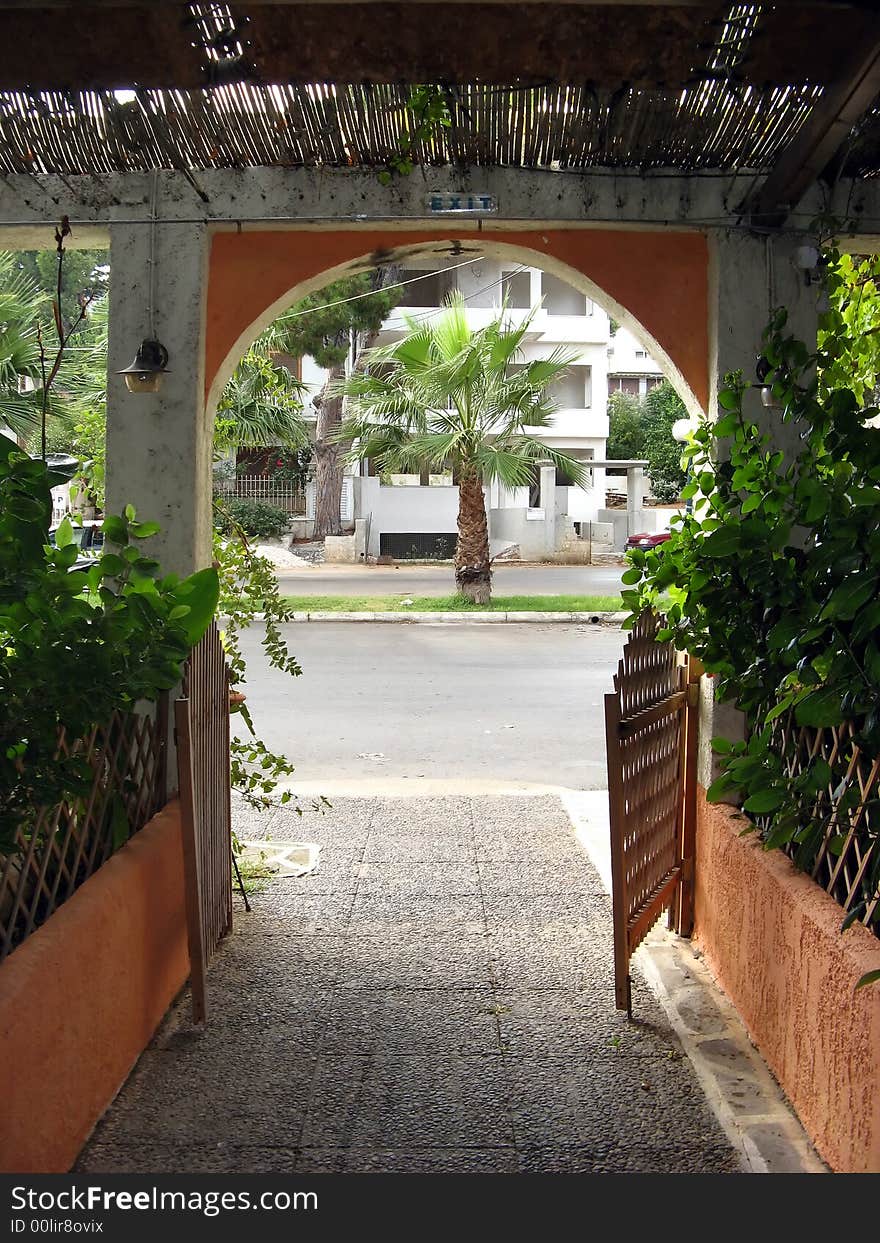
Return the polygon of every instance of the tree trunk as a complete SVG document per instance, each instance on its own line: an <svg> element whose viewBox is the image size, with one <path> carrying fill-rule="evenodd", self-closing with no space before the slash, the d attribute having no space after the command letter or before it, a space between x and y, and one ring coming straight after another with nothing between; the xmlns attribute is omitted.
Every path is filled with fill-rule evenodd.
<svg viewBox="0 0 880 1243"><path fill-rule="evenodd" d="M341 423L344 398L326 399L326 384L345 375L344 363L330 371L325 387L314 403L317 409L316 438L313 453L315 464L315 518L314 539L322 539L328 535L341 535L340 511L344 470L338 458L350 448L350 443L334 442L328 439ZM355 342L354 371L362 367L366 352L375 345L380 333L376 329ZM399 267L382 267L375 275L374 282L377 292L396 281L399 273Z"/></svg>
<svg viewBox="0 0 880 1243"><path fill-rule="evenodd" d="M341 535L340 511L343 480L343 467L339 460L343 446L329 439L341 422L343 401L341 397L328 398L324 396L326 386L315 403L317 409L316 438L313 450L315 465L315 512L314 539L322 539L328 535ZM344 376L344 365L332 369L328 376L327 384Z"/></svg>
<svg viewBox="0 0 880 1243"><path fill-rule="evenodd" d="M474 603L488 604L491 597L491 575L488 528L482 480L476 473L463 469L459 484L458 535L455 558L455 578L458 591Z"/></svg>

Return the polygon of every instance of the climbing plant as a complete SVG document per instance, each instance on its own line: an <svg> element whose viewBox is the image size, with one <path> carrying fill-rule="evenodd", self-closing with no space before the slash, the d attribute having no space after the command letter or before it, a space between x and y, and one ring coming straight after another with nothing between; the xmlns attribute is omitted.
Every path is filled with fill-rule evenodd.
<svg viewBox="0 0 880 1243"><path fill-rule="evenodd" d="M385 166L378 172L378 179L382 185L390 185L396 176L407 176L413 172L419 148L437 138L441 130L452 125L448 91L439 85L424 84L412 87L406 106L409 122L402 132L399 144L388 154Z"/></svg>
<svg viewBox="0 0 880 1243"><path fill-rule="evenodd" d="M259 736L242 690L246 683L247 666L241 645L242 632L258 622L262 627L261 645L269 665L295 678L303 672L295 657L289 650L280 627L293 620L293 611L280 594L275 568L267 558L259 555L223 500L214 497L215 518L224 531L214 530L214 559L219 572L220 592L218 611L223 620L222 638L232 686L231 710L243 723L243 736L231 737L231 784L255 808L267 808L277 801L287 805L295 796L287 788L278 793L279 784L291 776L296 769L285 757L271 751ZM313 806L317 809L330 804L321 797ZM303 809L297 804L294 810L301 815Z"/></svg>
<svg viewBox="0 0 880 1243"><path fill-rule="evenodd" d="M699 657L716 679L717 698L736 701L748 720L748 742L715 741L723 770L707 795L716 800L734 788L742 790L744 810L762 818L762 834L768 847L821 841L828 824L816 822L819 791L842 782L845 754L832 763L818 755L794 776L773 744L774 724L786 718L796 726L831 727L850 720L857 727L854 741L868 757L880 756L880 430L867 423L878 411L861 405L855 388L833 378L850 348L846 319L833 310L821 320L821 346L814 352L786 331L786 311L776 310L762 337L775 415L797 431L789 440L800 448L786 454L743 408L748 386L741 375L729 375L719 396L720 418L703 420L683 455L693 474L682 495L693 499L693 512L673 520L673 538L658 551L632 551L623 595L632 617L670 597L663 637ZM842 787L837 814L853 805L860 791ZM880 851L875 850L869 884L880 884Z"/></svg>

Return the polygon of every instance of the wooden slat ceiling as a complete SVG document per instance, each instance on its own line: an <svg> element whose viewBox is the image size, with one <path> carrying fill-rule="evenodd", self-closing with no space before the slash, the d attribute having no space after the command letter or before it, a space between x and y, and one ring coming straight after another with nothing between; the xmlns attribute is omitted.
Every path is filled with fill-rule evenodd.
<svg viewBox="0 0 880 1243"><path fill-rule="evenodd" d="M13 0L0 0L0 46L15 52L0 58L0 171L77 173L164 167L245 167L257 165L382 165L406 140L408 83L443 83L454 125L430 138L413 154L427 163L463 162L571 168L605 166L767 169L803 126L858 47L878 38L880 20L874 4L781 0L775 5L719 3L535 3L295 3L284 0L228 4L122 0L49 0L38 8ZM847 164L871 176L880 151L872 108L847 150ZM114 91L133 89L136 97L125 103Z"/></svg>

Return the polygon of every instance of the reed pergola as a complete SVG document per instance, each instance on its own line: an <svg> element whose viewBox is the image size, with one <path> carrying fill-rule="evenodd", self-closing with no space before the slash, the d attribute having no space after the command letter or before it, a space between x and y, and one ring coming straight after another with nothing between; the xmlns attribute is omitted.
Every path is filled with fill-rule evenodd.
<svg viewBox="0 0 880 1243"><path fill-rule="evenodd" d="M394 154L405 150L416 164L540 168L753 172L753 191L742 203L743 216L762 227L778 226L817 177L873 177L880 169L880 19L871 0L776 0L775 4L616 2L441 3L316 2L187 3L177 0L0 0L0 46L16 50L0 66L0 174L104 174L160 168L179 169L196 181L199 169L262 167L385 167ZM412 85L432 83L442 95L449 121L413 138Z"/></svg>

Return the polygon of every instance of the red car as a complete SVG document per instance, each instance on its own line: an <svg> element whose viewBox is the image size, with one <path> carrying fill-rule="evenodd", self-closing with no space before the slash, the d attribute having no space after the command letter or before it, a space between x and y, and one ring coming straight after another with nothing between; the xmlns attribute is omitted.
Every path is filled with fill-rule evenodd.
<svg viewBox="0 0 880 1243"><path fill-rule="evenodd" d="M625 545L626 549L636 549L647 550L655 548L669 540L671 537L671 532L662 532L657 534L641 533L634 534L628 537Z"/></svg>

